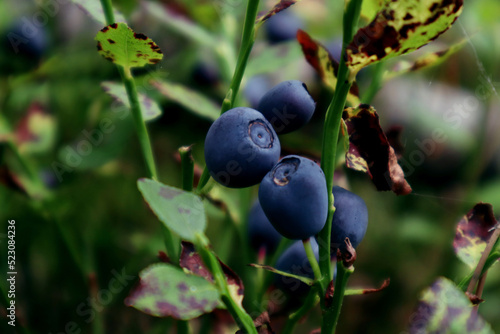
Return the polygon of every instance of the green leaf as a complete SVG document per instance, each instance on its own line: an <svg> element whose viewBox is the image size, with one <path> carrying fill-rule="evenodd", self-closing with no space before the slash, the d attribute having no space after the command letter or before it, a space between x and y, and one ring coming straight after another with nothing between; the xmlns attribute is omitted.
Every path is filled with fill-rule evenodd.
<svg viewBox="0 0 500 334"><path fill-rule="evenodd" d="M200 26L189 20L181 17L164 6L154 2L146 1L140 4L144 7L148 14L154 17L174 31L202 45L208 46L212 47L217 44L216 38L208 32L200 27Z"/></svg>
<svg viewBox="0 0 500 334"><path fill-rule="evenodd" d="M142 67L148 64L156 64L164 57L158 45L145 35L140 33L136 33L124 23L114 23L100 30L96 36L97 46L98 52L105 58L127 69L134 67Z"/></svg>
<svg viewBox="0 0 500 334"><path fill-rule="evenodd" d="M150 82L162 95L175 102L197 115L210 120L216 120L219 116L220 112L219 107L216 103L199 93L185 86L163 80L161 81L155 80Z"/></svg>
<svg viewBox="0 0 500 334"><path fill-rule="evenodd" d="M337 83L337 76L339 68L339 64L324 46L310 37L306 32L299 30L297 34L297 39L301 46L304 55L308 63L314 68L321 78L325 85L334 91ZM347 100L351 105L356 106L360 103L358 86L354 81L347 96Z"/></svg>
<svg viewBox="0 0 500 334"><path fill-rule="evenodd" d="M367 26L358 30L352 41L346 49L347 65L354 75L362 68L381 59L387 59L416 50L436 38L450 27L462 12L463 0L403 0L399 1L387 1L371 23Z"/></svg>
<svg viewBox="0 0 500 334"><path fill-rule="evenodd" d="M249 60L245 72L245 76L249 78L257 74L268 73L275 71L280 68L287 66L292 63L301 59L302 54L301 49L295 41L285 43L280 43L279 45L269 46L254 56L253 54Z"/></svg>
<svg viewBox="0 0 500 334"><path fill-rule="evenodd" d="M397 76L423 69L424 69L440 65L452 55L462 49L463 46L467 43L467 39L463 39L463 40L455 44L444 50L429 53L419 57L412 63L408 64L407 60L395 66L399 68L399 69L395 71L387 73L384 77L385 80L389 80Z"/></svg>
<svg viewBox="0 0 500 334"><path fill-rule="evenodd" d="M203 233L206 226L206 218L203 204L200 197L188 192L172 187L165 185L153 180L144 178L138 180L138 187L147 203L160 220L170 229L177 234L184 240L195 242L198 233Z"/></svg>
<svg viewBox="0 0 500 334"><path fill-rule="evenodd" d="M494 216L492 205L485 203L478 203L461 219L457 226L455 238L453 244L454 249L459 259L471 268L475 268L477 265L481 256L484 251L492 233L491 229L496 225L496 220Z"/></svg>
<svg viewBox="0 0 500 334"><path fill-rule="evenodd" d="M381 9L384 4L385 0L363 0L362 4L361 13L360 12L361 17L368 21L372 21L375 17L376 15Z"/></svg>
<svg viewBox="0 0 500 334"><path fill-rule="evenodd" d="M162 112L160 108L156 102L151 99L145 94L139 93L138 95L141 106L141 111L143 115L143 119L146 121L152 120L160 116ZM104 91L110 95L116 100L130 109L130 104L126 90L123 84L119 83L110 82L106 81L106 82L101 83L101 87L105 90Z"/></svg>
<svg viewBox="0 0 500 334"><path fill-rule="evenodd" d="M264 269L268 271L279 275L288 277L296 279L310 286L314 285L314 280L309 278L297 275L282 271L267 265L253 264L249 264L249 266L261 269Z"/></svg>
<svg viewBox="0 0 500 334"><path fill-rule="evenodd" d="M89 16L100 23L104 26L107 25L104 13L102 7L100 0L70 0L74 3L83 11ZM126 22L124 16L118 11L114 8L114 16L116 22Z"/></svg>
<svg viewBox="0 0 500 334"><path fill-rule="evenodd" d="M480 317L470 301L461 290L457 288L455 284L446 278L439 278L432 286L424 291L416 312L411 316L410 333L437 333L460 334L464 333L475 334L487 334L494 333L489 325Z"/></svg>
<svg viewBox="0 0 500 334"><path fill-rule="evenodd" d="M185 273L183 270L168 264L156 264L148 267L139 273L140 279L138 286L134 288L128 297L125 301L126 306L131 306L147 314L159 317L171 317L182 320L189 320L210 312L220 304L220 296L216 286L201 277Z"/></svg>
<svg viewBox="0 0 500 334"><path fill-rule="evenodd" d="M301 0L279 0L269 11L265 13L258 16L256 20L256 25L260 26L260 25L271 17L286 9L291 6L300 1Z"/></svg>
<svg viewBox="0 0 500 334"><path fill-rule="evenodd" d="M43 153L48 151L54 146L56 131L56 121L54 117L46 112L41 105L35 103L30 106L25 116L21 120L17 126L15 132L16 144L21 154L26 153L30 154Z"/></svg>

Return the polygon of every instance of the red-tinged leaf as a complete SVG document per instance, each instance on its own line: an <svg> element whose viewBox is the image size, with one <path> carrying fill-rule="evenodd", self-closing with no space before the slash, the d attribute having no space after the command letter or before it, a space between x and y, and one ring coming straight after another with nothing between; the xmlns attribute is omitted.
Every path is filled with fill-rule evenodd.
<svg viewBox="0 0 500 334"><path fill-rule="evenodd" d="M213 282L214 278L203 262L199 254L197 253L193 244L188 242L182 242L182 249L180 257L180 265L186 272L202 277L211 282ZM234 299L241 305L244 295L244 286L240 277L230 268L219 259L222 268L229 286L230 292Z"/></svg>
<svg viewBox="0 0 500 334"><path fill-rule="evenodd" d="M50 149L55 142L56 124L54 117L47 113L41 105L37 103L33 103L29 108L26 114L17 125L15 132L15 142L18 148L21 153L41 153Z"/></svg>
<svg viewBox="0 0 500 334"><path fill-rule="evenodd" d="M412 190L405 178L403 170L399 164L394 150L390 145L386 136L381 128L376 110L371 106L362 104L355 108L345 108L343 116L347 126L349 135L349 150L346 154L346 164L349 168L367 173L371 178L376 187L380 191L386 191L390 190L399 195L404 195L409 194Z"/></svg>
<svg viewBox="0 0 500 334"><path fill-rule="evenodd" d="M493 334L492 327L483 320L472 306L472 304L462 291L451 281L445 278L440 278L422 293L422 297L416 310L412 315L409 330L409 334L432 333L456 333Z"/></svg>
<svg viewBox="0 0 500 334"><path fill-rule="evenodd" d="M392 125L385 133L388 141L390 145L394 150L397 158L399 159L403 155L405 147L401 140L402 130L403 132L403 127L399 125Z"/></svg>
<svg viewBox="0 0 500 334"><path fill-rule="evenodd" d="M271 323L269 315L267 311L265 311L254 320L254 324L257 330L258 334L273 334L276 333L272 330ZM243 330L239 330L235 333L238 334L244 334Z"/></svg>
<svg viewBox="0 0 500 334"><path fill-rule="evenodd" d="M332 90L335 90L339 65L338 61L333 58L333 57L325 47L313 39L305 32L301 30L298 30L297 35L297 39L301 46L305 57L307 61L315 70L321 78L325 85ZM346 100L352 105L357 105L360 103L359 94L359 90L357 84L354 82L350 89Z"/></svg>
<svg viewBox="0 0 500 334"><path fill-rule="evenodd" d="M496 221L493 212L492 204L482 203L478 203L461 219L457 226L455 238L453 244L455 252L461 261L462 261L472 268L476 266L482 254L486 247L488 241L493 232L492 231L496 224Z"/></svg>
<svg viewBox="0 0 500 334"><path fill-rule="evenodd" d="M172 317L176 319L187 320L195 318L205 313L208 313L221 304L219 292L214 284L198 276L188 274L173 265L163 263L150 266L139 273L140 282L131 292L125 302L126 306L131 306L147 314L159 317Z"/></svg>
<svg viewBox="0 0 500 334"><path fill-rule="evenodd" d="M385 1L382 8L376 15L372 22L367 26L358 30L352 41L346 49L347 65L354 74L364 67L379 60L390 58L416 50L436 38L448 29L455 21L461 13L463 6L463 0L402 0L400 1Z"/></svg>
<svg viewBox="0 0 500 334"><path fill-rule="evenodd" d="M259 14L256 20L256 25L260 25L271 17L284 10L291 6L300 1L301 0L280 0L279 2L274 5L272 9L267 12Z"/></svg>
<svg viewBox="0 0 500 334"><path fill-rule="evenodd" d="M345 295L362 295L374 293L379 292L387 288L390 284L390 280L389 278L385 280L379 288L374 288L362 289L364 288L356 289L347 289L345 293Z"/></svg>

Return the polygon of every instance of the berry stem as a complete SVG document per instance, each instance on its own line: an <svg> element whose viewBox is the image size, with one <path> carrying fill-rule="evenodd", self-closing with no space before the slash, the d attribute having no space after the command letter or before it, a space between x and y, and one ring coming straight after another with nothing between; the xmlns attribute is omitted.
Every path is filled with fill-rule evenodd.
<svg viewBox="0 0 500 334"><path fill-rule="evenodd" d="M181 166L182 186L183 190L188 191L193 191L194 167L194 161L192 155L192 146L185 146L178 149L180 155L181 161Z"/></svg>
<svg viewBox="0 0 500 334"><path fill-rule="evenodd" d="M322 287L322 291L324 288L322 285L322 274L311 245L310 238L302 240L306 254L314 274L314 277Z"/></svg>
<svg viewBox="0 0 500 334"><path fill-rule="evenodd" d="M320 267L323 274L322 283L322 287L326 287L333 278L333 273L331 269L330 254L331 232L331 223L335 209L334 206L334 200L332 192L337 150L337 145L340 129L340 123L347 96L355 77L350 71L346 65L346 47L353 38L359 19L362 4L362 0L352 0L346 5L343 17L343 35L342 56L340 61L337 82L335 92L326 114L323 135L323 140L321 166L326 178L329 199L327 223L319 235L320 257ZM340 309L348 276L343 271L341 279L337 278L337 286L334 293L334 302L330 308L326 308L325 303L322 303L322 308L325 313L323 318L322 333L327 334L333 333L340 313ZM325 294L325 289L319 294L323 300Z"/></svg>
<svg viewBox="0 0 500 334"><path fill-rule="evenodd" d="M227 95L229 98L229 103L225 100L221 107L221 114L222 114L233 107L241 84L248 60L250 54L255 40L255 23L258 11L259 4L259 0L248 0L248 3L246 11L242 37L241 46L238 55L236 66ZM206 167L205 167L197 187L197 193L202 194L204 188L210 179L210 175Z"/></svg>
<svg viewBox="0 0 500 334"><path fill-rule="evenodd" d="M228 284L219 261L214 253L210 249L209 241L204 234L198 234L196 241L196 248L203 260L214 277L215 283L221 295L221 299L241 330L245 333L250 334L257 334L257 331L253 323L251 316L232 298Z"/></svg>
<svg viewBox="0 0 500 334"><path fill-rule="evenodd" d="M295 312L290 315L282 331L282 334L289 334L293 333L293 331L298 321L304 317L308 311L316 305L319 300L319 298L317 293L317 289L314 285L309 292L305 300L300 308Z"/></svg>
<svg viewBox="0 0 500 334"><path fill-rule="evenodd" d="M337 276L335 282L335 288L332 302L330 306L326 307L324 311L321 329L321 334L334 334L339 318L347 283L350 276L354 270L353 266L349 267L345 267L340 259L338 259L337 266Z"/></svg>

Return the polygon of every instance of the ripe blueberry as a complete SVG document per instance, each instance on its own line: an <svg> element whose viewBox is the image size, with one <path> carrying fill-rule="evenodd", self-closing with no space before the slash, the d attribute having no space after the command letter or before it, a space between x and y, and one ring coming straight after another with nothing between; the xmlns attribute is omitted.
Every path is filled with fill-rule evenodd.
<svg viewBox="0 0 500 334"><path fill-rule="evenodd" d="M313 161L299 156L291 155L285 157L264 177L259 188L259 200L266 215L277 231L287 238L294 239L306 239L318 233L324 227L327 217L328 197L325 177L320 167Z"/></svg>
<svg viewBox="0 0 500 334"><path fill-rule="evenodd" d="M264 25L267 38L271 44L274 44L291 40L293 40L296 38L297 30L303 28L303 23L301 19L290 10L286 10L274 15L267 20Z"/></svg>
<svg viewBox="0 0 500 334"><path fill-rule="evenodd" d="M296 241L282 253L277 262L275 267L279 270L296 275L310 278L314 278L314 274L311 266L306 254L302 241ZM294 278L278 275L275 281L277 287L287 292L292 293L295 295L304 295L309 289L308 285ZM315 239L311 237L310 242L316 259L319 260L319 248Z"/></svg>
<svg viewBox="0 0 500 334"><path fill-rule="evenodd" d="M207 134L205 142L205 158L207 167L210 174L218 183L231 188L239 188L251 186L259 183L266 174L278 161L280 153L280 142L272 127L261 113L251 108L237 107L226 112L213 123Z"/></svg>
<svg viewBox="0 0 500 334"><path fill-rule="evenodd" d="M281 234L279 234L269 221L264 212L258 200L253 205L250 211L248 223L248 234L250 241L250 245L257 251L261 249L261 247L265 247L267 253L271 253L275 251L282 238Z"/></svg>
<svg viewBox="0 0 500 334"><path fill-rule="evenodd" d="M332 221L332 236L331 241L332 249L340 248L341 251L345 251L345 238L348 237L353 247L356 248L363 238L366 232L368 223L368 211L365 203L363 199L357 195L339 186L335 186L332 191L334 198L334 205L336 209Z"/></svg>
<svg viewBox="0 0 500 334"><path fill-rule="evenodd" d="M260 101L258 109L269 121L278 134L285 134L291 132L300 128L309 122L315 110L316 105L313 99L310 95L305 84L296 80L282 82L274 87L265 94Z"/></svg>

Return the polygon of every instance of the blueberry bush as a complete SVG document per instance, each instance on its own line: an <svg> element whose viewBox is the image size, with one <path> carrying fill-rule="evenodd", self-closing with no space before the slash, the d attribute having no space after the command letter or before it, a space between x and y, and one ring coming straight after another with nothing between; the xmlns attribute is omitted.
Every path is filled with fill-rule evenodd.
<svg viewBox="0 0 500 334"><path fill-rule="evenodd" d="M497 1L429 0L262 1L256 0L8 0L0 2L0 270L1 333L175 333L179 334L242 333L486 333L500 332L500 273L495 265L500 258L500 205L499 102L496 83L500 45Z"/></svg>

